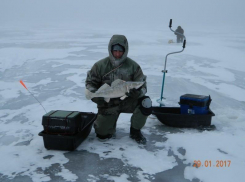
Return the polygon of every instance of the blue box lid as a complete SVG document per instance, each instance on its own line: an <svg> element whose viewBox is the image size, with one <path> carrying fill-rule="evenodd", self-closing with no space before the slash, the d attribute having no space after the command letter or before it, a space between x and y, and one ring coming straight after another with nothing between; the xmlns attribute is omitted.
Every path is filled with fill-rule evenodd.
<svg viewBox="0 0 245 182"><path fill-rule="evenodd" d="M186 105L201 106L199 107L209 106L211 102L211 100L210 96L199 95L191 94L184 94L186 95L182 95L180 98L180 103L179 101L180 106L182 104Z"/></svg>

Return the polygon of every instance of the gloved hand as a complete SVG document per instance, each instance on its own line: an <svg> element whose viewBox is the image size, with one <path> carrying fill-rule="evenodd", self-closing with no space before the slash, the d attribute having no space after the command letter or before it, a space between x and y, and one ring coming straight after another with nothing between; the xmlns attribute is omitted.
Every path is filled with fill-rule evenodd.
<svg viewBox="0 0 245 182"><path fill-rule="evenodd" d="M126 95L135 99L138 99L139 98L141 94L141 90L138 90L134 88L132 89L130 89L129 93L126 93Z"/></svg>
<svg viewBox="0 0 245 182"><path fill-rule="evenodd" d="M100 105L102 105L106 103L104 99L104 97L97 97L90 99L97 104Z"/></svg>

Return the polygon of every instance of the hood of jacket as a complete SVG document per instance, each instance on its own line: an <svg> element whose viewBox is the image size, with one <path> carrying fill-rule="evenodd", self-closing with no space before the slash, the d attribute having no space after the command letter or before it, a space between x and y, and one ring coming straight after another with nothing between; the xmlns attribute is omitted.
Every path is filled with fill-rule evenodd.
<svg viewBox="0 0 245 182"><path fill-rule="evenodd" d="M128 53L128 43L127 38L123 35L113 35L111 39L110 40L108 47L109 56L111 63L114 66L112 67L116 67L120 65L126 60ZM118 44L124 47L125 51L123 55L120 59L115 59L112 53L112 46L116 45L117 44Z"/></svg>

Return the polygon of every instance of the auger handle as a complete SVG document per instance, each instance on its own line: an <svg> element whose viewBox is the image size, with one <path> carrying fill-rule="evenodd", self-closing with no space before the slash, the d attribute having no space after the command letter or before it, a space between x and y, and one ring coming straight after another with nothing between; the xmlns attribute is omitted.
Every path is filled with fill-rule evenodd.
<svg viewBox="0 0 245 182"><path fill-rule="evenodd" d="M183 48L185 48L186 42L186 40L184 40L183 44Z"/></svg>
<svg viewBox="0 0 245 182"><path fill-rule="evenodd" d="M172 19L170 19L169 26L171 29L172 25Z"/></svg>

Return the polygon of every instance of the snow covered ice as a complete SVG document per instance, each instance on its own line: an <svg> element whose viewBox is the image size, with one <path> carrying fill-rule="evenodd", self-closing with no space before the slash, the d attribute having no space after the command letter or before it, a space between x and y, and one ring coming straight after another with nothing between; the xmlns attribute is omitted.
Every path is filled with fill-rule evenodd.
<svg viewBox="0 0 245 182"><path fill-rule="evenodd" d="M16 6L6 1L1 2L0 16L0 82L0 181L22 181L26 182L53 181L136 181L211 182L216 181L220 182L241 181L245 178L245 144L244 140L245 136L245 41L244 22L240 21L244 15L241 10L245 2L237 0L232 3L225 0L219 10L212 9L208 12L208 8L213 2L209 0L205 2L198 18L193 17L201 10L196 8L190 14L191 5L186 2L178 5L171 3L167 4L160 1L154 4L145 1L137 8L139 1L131 2L127 0L122 6L129 11L118 27L113 26L121 16L122 12L115 16L116 10L107 11L113 1L103 2L106 5L103 12L102 3L94 4L94 0L84 5L75 0L66 10L67 2L62 1L61 6L57 7L52 3L45 9L47 1L32 3L26 0ZM96 104L86 99L84 94L86 73L96 61L108 56L107 47L112 34L124 34L129 42L129 52L128 56L138 62L147 78L148 94L152 99L154 105L158 105L156 101L160 96L165 56L170 52L181 50L182 44L168 44L169 39L175 40L175 36L168 28L169 18L173 18L173 29L180 25L184 28L187 41L186 48L183 53L169 56L163 96L165 105L170 106L178 106L180 96L187 93L212 96L211 110L216 114L212 119L212 124L216 126L216 130L208 131L204 130L174 128L163 125L156 119L149 117L145 126L142 130L148 142L145 146L139 145L129 138L130 120L131 114L121 114L118 120L116 138L103 142L98 141L93 128L87 139L73 152L49 150L44 149L43 140L38 134L42 129L41 120L45 112L32 96L20 85L19 80L23 80L28 88L42 104L47 111L54 110L63 110L89 112L97 112ZM205 161L211 161L212 166L193 167L193 163L200 160L204 166ZM231 161L230 166L216 167L217 161ZM79 16L80 23L68 22ZM148 8L151 13L147 16L144 12ZM48 11L41 16L41 9ZM194 1L192 7L199 4ZM186 8L186 12L181 12L182 8ZM23 10L29 10L19 16ZM73 15L67 12L74 10ZM222 9L222 13L216 14ZM229 16L224 12L230 12Z"/></svg>

